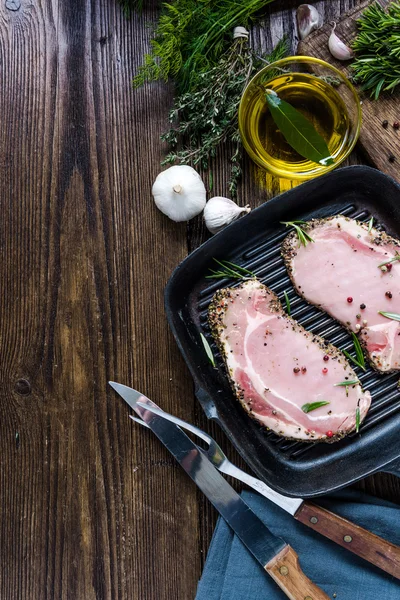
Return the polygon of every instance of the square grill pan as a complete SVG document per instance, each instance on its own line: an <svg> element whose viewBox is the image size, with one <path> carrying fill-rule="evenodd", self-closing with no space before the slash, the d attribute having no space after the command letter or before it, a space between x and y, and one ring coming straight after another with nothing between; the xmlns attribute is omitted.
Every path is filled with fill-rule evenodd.
<svg viewBox="0 0 400 600"><path fill-rule="evenodd" d="M355 166L341 169L301 185L267 202L207 241L184 260L172 274L165 291L165 304L168 321L195 383L195 392L208 418L216 420L243 458L258 476L276 490L290 496L313 497L343 487L379 470L400 475L400 391L398 384L400 374L379 375L370 366L365 373L353 365L363 385L372 394L372 406L358 434L354 433L333 444L288 441L263 428L248 416L234 396L225 373L225 368L207 324L207 309L214 292L221 287L234 287L240 283L229 279L213 280L204 278L215 265L213 258L229 260L254 272L261 281L277 293L284 306L284 289L289 295L292 316L307 329L322 336L341 349L352 350L351 337L337 322L297 296L290 281L280 254L281 242L289 232L280 222L324 217L341 214L364 221L374 217L375 226L400 239L400 185L374 168ZM212 367L205 353L200 337L200 331L206 336L216 360L216 368Z"/></svg>

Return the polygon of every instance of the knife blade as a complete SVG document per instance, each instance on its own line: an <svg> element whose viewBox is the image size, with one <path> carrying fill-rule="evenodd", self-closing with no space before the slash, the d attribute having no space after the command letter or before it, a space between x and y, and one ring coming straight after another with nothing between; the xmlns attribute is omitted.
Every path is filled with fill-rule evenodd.
<svg viewBox="0 0 400 600"><path fill-rule="evenodd" d="M139 400L142 404L152 404L151 400L139 392L127 386L113 382L108 383L147 424L210 501L256 559L274 580L290 600L329 600L328 596L305 575L301 569L296 552L283 540L272 533L201 452L194 442L177 426L160 416L155 414L136 404Z"/></svg>
<svg viewBox="0 0 400 600"><path fill-rule="evenodd" d="M251 487L291 515L298 521L309 527L334 542L361 557L400 580L400 547L382 538L336 514L313 503L300 498L289 498L275 491L265 483L246 473L228 461L218 446L218 451L208 456L212 463L215 456L218 460L214 464L218 468L222 458L224 459L223 464L228 466L221 470L226 474L233 476ZM153 403L147 409L196 434L196 428L178 418L163 411ZM138 420L143 425L147 424L143 421Z"/></svg>

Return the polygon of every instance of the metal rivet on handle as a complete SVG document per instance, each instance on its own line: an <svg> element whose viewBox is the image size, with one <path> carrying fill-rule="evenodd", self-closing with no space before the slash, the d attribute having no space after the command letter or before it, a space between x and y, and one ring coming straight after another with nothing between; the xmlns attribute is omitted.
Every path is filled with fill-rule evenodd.
<svg viewBox="0 0 400 600"><path fill-rule="evenodd" d="M282 566L281 568L280 566L279 572L280 570L280 574L285 575L287 575L289 571L287 567L286 566Z"/></svg>
<svg viewBox="0 0 400 600"><path fill-rule="evenodd" d="M310 519L310 521L313 525L314 524L318 523L318 518L314 516L313 515Z"/></svg>
<svg viewBox="0 0 400 600"><path fill-rule="evenodd" d="M345 535L344 538L343 538L346 543L351 543L352 541L352 537L349 535Z"/></svg>

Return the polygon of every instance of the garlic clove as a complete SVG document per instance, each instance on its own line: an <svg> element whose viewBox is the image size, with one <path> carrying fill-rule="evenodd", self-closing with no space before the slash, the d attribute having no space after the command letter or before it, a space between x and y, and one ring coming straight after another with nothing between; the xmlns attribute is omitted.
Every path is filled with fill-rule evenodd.
<svg viewBox="0 0 400 600"><path fill-rule="evenodd" d="M223 197L212 197L207 203L204 210L204 218L207 229L213 234L214 234L237 219L241 216L250 212L250 206L240 207L230 199Z"/></svg>
<svg viewBox="0 0 400 600"><path fill-rule="evenodd" d="M152 189L152 193L157 208L171 219L177 222L187 221L201 213L205 206L206 202L206 190L202 180L198 173L191 167L187 165L177 165L169 168L159 174L154 183Z"/></svg>
<svg viewBox="0 0 400 600"><path fill-rule="evenodd" d="M341 61L345 61L349 60L354 57L353 51L347 46L344 43L335 33L336 23L334 23L328 42L328 46L331 53L335 58Z"/></svg>
<svg viewBox="0 0 400 600"><path fill-rule="evenodd" d="M323 24L323 20L317 9L313 5L307 4L301 4L298 8L296 13L297 19L298 30L299 36L301 40L305 39L310 33L316 29L320 28Z"/></svg>

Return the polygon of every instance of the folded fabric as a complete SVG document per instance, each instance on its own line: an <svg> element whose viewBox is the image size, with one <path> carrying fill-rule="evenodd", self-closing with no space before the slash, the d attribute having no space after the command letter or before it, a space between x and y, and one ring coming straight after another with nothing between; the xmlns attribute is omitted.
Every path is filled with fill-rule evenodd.
<svg viewBox="0 0 400 600"><path fill-rule="evenodd" d="M274 534L281 537L295 549L300 559L300 563L305 574L331 597L337 600L400 600L400 581L294 520L291 516L258 494L245 491L242 497ZM257 562L221 517L215 530L195 600L287 600L285 595ZM344 490L328 497L318 498L317 503L386 539L400 546L400 506L366 495L354 490Z"/></svg>

